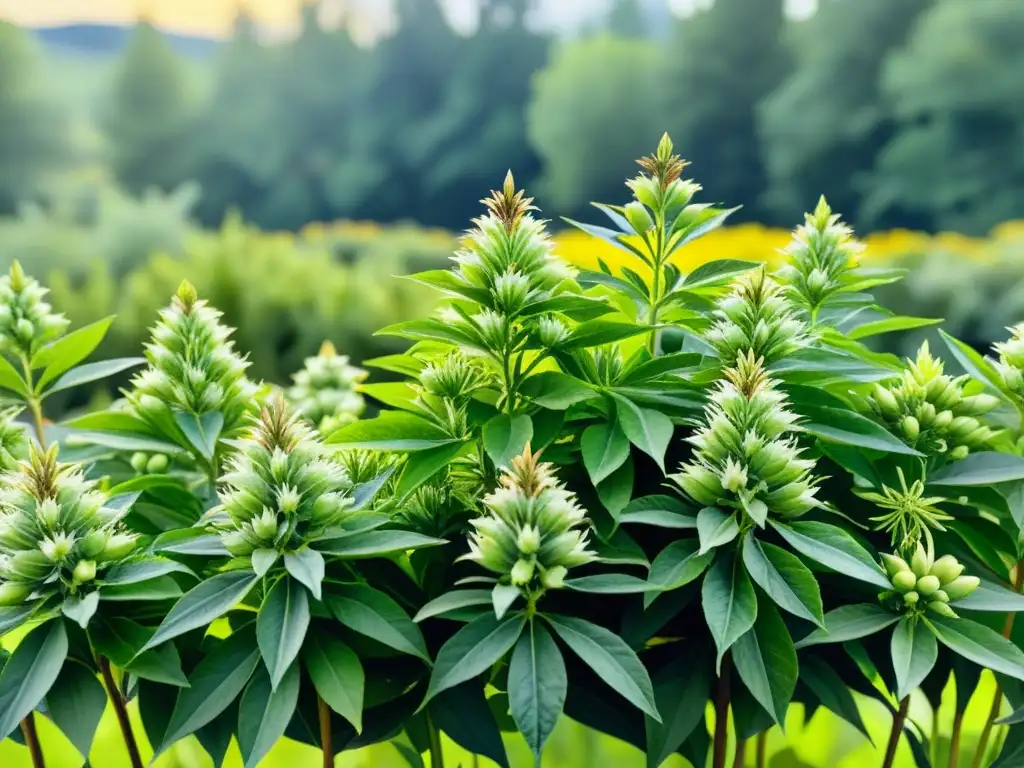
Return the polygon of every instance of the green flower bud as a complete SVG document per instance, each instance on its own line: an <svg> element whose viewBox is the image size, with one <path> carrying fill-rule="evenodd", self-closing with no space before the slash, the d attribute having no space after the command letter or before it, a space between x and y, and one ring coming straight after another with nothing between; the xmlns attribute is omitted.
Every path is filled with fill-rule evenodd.
<svg viewBox="0 0 1024 768"><path fill-rule="evenodd" d="M925 575L917 580L916 588L919 593L927 597L936 592L941 586L939 579L937 577L930 575Z"/></svg>
<svg viewBox="0 0 1024 768"><path fill-rule="evenodd" d="M957 614L951 609L949 605L937 600L933 600L927 604L927 609L935 614L949 618L959 618Z"/></svg>
<svg viewBox="0 0 1024 768"><path fill-rule="evenodd" d="M56 534L51 538L44 538L40 543L40 550L45 557L51 562L63 562L70 553L74 544L74 540L69 536L62 534Z"/></svg>
<svg viewBox="0 0 1024 768"><path fill-rule="evenodd" d="M926 402L921 405L917 410L917 417L920 425L926 428L930 428L937 415L937 413L934 405Z"/></svg>
<svg viewBox="0 0 1024 768"><path fill-rule="evenodd" d="M950 602L962 599L974 592L980 584L980 578L973 576L960 576L944 586L943 590L949 598Z"/></svg>
<svg viewBox="0 0 1024 768"><path fill-rule="evenodd" d="M516 586L525 586L532 580L535 566L533 560L518 559L510 572L512 584Z"/></svg>
<svg viewBox="0 0 1024 768"><path fill-rule="evenodd" d="M919 578L928 574L932 564L923 545L918 544L911 560L911 569Z"/></svg>
<svg viewBox="0 0 1024 768"><path fill-rule="evenodd" d="M102 560L107 561L118 561L127 557L135 551L137 544L136 538L133 534L123 533L117 533L110 536L103 550Z"/></svg>
<svg viewBox="0 0 1024 768"><path fill-rule="evenodd" d="M92 532L83 538L79 545L79 550L84 557L92 559L98 557L106 546L110 535L107 530L100 529Z"/></svg>
<svg viewBox="0 0 1024 768"><path fill-rule="evenodd" d="M12 555L6 564L6 570L23 580L43 580L49 577L54 571L54 563L64 559L57 555L52 556L47 551L25 550Z"/></svg>
<svg viewBox="0 0 1024 768"><path fill-rule="evenodd" d="M949 432L954 438L962 440L976 430L979 425L978 421L972 417L966 416L959 416L953 420L949 427Z"/></svg>
<svg viewBox="0 0 1024 768"><path fill-rule="evenodd" d="M558 589L564 587L564 580L568 570L562 566L557 566L543 572L541 576L541 583L544 588L549 589Z"/></svg>
<svg viewBox="0 0 1024 768"><path fill-rule="evenodd" d="M950 459L955 461L965 459L969 454L969 448L963 444L953 449L950 453Z"/></svg>
<svg viewBox="0 0 1024 768"><path fill-rule="evenodd" d="M948 595L944 590L940 589L934 593L931 597L932 600L947 603L951 601Z"/></svg>
<svg viewBox="0 0 1024 768"><path fill-rule="evenodd" d="M898 418L900 412L899 405L895 397L891 391L876 383L873 389L873 398L881 414L887 418L893 420Z"/></svg>
<svg viewBox="0 0 1024 768"><path fill-rule="evenodd" d="M895 577L898 573L905 571L909 571L910 567L905 560L898 556L882 553L881 555L882 563L888 576L891 578Z"/></svg>
<svg viewBox="0 0 1024 768"><path fill-rule="evenodd" d="M89 560L81 560L75 566L73 572L73 579L75 584L83 584L94 580L96 576L96 562Z"/></svg>
<svg viewBox="0 0 1024 768"><path fill-rule="evenodd" d="M891 582L898 592L905 593L914 589L917 584L917 578L911 570L900 571L900 572L893 576Z"/></svg>
<svg viewBox="0 0 1024 768"><path fill-rule="evenodd" d="M252 521L252 529L255 536L264 541L272 541L276 535L278 530L278 522L276 514L271 509L266 509L261 515Z"/></svg>
<svg viewBox="0 0 1024 768"><path fill-rule="evenodd" d="M943 586L947 584L955 579L963 573L964 567L953 555L944 555L936 560L929 571L930 574L936 576Z"/></svg>
<svg viewBox="0 0 1024 768"><path fill-rule="evenodd" d="M932 427L937 430L947 430L954 418L954 416L952 412L948 410L943 410L937 414L932 424Z"/></svg>
<svg viewBox="0 0 1024 768"><path fill-rule="evenodd" d="M646 206L639 202L634 201L625 206L625 217L636 233L642 235L655 226L654 220L651 216Z"/></svg>
<svg viewBox="0 0 1024 768"><path fill-rule="evenodd" d="M901 428L904 435L908 440L916 440L920 433L920 425L917 419L912 416L906 416L901 422Z"/></svg>
<svg viewBox="0 0 1024 768"><path fill-rule="evenodd" d="M139 473L144 473L146 470L149 457L146 453L140 452L136 452L131 456L130 463L134 470Z"/></svg>
<svg viewBox="0 0 1024 768"><path fill-rule="evenodd" d="M164 454L154 454L148 461L146 464L145 471L150 474L159 474L164 472L169 465L169 458Z"/></svg>
<svg viewBox="0 0 1024 768"><path fill-rule="evenodd" d="M982 393L980 394L963 398L960 402L957 410L962 414L970 416L978 416L987 413L995 408L999 405L999 399L992 395Z"/></svg>
<svg viewBox="0 0 1024 768"><path fill-rule="evenodd" d="M536 526L526 525L520 532L518 537L517 544L520 552L524 554L535 554L539 549L541 545L541 535L539 530Z"/></svg>
<svg viewBox="0 0 1024 768"><path fill-rule="evenodd" d="M37 507L36 513L40 522L47 528L52 529L60 522L60 507L54 499L44 499Z"/></svg>
<svg viewBox="0 0 1024 768"><path fill-rule="evenodd" d="M25 602L32 593L34 588L29 584L6 581L0 584L0 606L5 607L19 605Z"/></svg>
<svg viewBox="0 0 1024 768"><path fill-rule="evenodd" d="M906 605L911 607L915 605L919 602L920 596L916 591L906 592L903 596L903 601Z"/></svg>

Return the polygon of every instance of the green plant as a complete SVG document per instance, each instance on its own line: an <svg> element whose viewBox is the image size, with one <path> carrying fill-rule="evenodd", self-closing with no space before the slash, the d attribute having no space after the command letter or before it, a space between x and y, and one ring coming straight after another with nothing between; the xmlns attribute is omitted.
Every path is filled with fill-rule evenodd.
<svg viewBox="0 0 1024 768"><path fill-rule="evenodd" d="M145 358L77 366L103 333L68 333L21 271L12 272L5 351L24 366L0 383L36 417L35 442L6 416L0 434L7 474L0 480L0 631L27 631L0 673L0 722L9 732L20 722L37 768L45 761L32 727L44 711L87 757L101 700L113 700L132 765L142 764L124 701L137 698L144 732L157 754L193 735L219 766L233 736L251 767L283 736L318 747L328 767L338 752L388 740L414 765L444 765L443 737L507 767L502 731L521 732L537 762L562 714L643 749L652 768L678 752L694 765L743 765L753 739L757 767L766 765L766 733L783 723L791 703L830 710L866 734L854 693L877 700L893 715L884 768L905 738L919 766L937 765L937 741L908 716L911 691L919 691L936 706L951 675L958 685L948 764L958 765L964 707L985 668L1000 682L974 761L1011 767L1024 755L1024 657L1012 617L1024 608L1021 523L1024 476L1017 332L988 359L947 335L952 377L926 346L912 362L869 350L862 339L932 322L885 313L868 291L901 275L859 266L854 235L822 201L795 234L782 269L725 259L683 275L667 258L729 215L692 201L698 190L666 137L629 185L635 199L625 206L599 206L617 229L580 225L636 258L636 269L577 272L561 262L530 201L509 176L464 238L453 268L412 275L445 296L438 316L390 325L384 332L414 342L407 351L366 361L400 379L370 383L331 348L310 362L289 391L253 383L220 315L184 282L155 325ZM41 405L53 385L148 362L116 404L47 429ZM381 404L378 416L336 423L339 404L364 396ZM1017 711L999 721L1004 699Z"/></svg>

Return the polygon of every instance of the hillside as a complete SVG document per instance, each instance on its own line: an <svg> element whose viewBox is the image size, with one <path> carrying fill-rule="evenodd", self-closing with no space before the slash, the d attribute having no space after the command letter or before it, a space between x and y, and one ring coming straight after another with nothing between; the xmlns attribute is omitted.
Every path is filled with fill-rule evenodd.
<svg viewBox="0 0 1024 768"><path fill-rule="evenodd" d="M88 54L99 57L115 56L121 52L127 44L132 28L127 26L92 24L73 24L53 27L43 27L33 30L36 36L45 47L56 53ZM169 33L164 33L167 39L176 51L191 58L205 58L213 54L220 42L210 38Z"/></svg>

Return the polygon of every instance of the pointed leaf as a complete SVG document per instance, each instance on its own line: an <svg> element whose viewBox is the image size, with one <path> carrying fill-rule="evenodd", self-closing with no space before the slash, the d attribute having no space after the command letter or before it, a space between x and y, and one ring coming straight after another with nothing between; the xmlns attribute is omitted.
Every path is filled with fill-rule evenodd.
<svg viewBox="0 0 1024 768"><path fill-rule="evenodd" d="M714 551L699 553L697 542L685 539L671 543L660 552L651 565L648 582L662 591L675 590L693 581L702 574L714 558ZM651 604L657 595L647 595L645 599L645 607Z"/></svg>
<svg viewBox="0 0 1024 768"><path fill-rule="evenodd" d="M496 763L501 768L509 768L508 758L495 715L479 681L471 680L439 693L429 704L429 715L434 724L458 745L473 755L481 755Z"/></svg>
<svg viewBox="0 0 1024 768"><path fill-rule="evenodd" d="M824 614L824 629L817 629L795 644L798 649L814 645L845 642L873 635L899 621L900 616L889 611L877 604L854 604L840 607Z"/></svg>
<svg viewBox="0 0 1024 768"><path fill-rule="evenodd" d="M28 391L22 376L12 364L4 357L0 356L0 387L11 391L23 397L28 397Z"/></svg>
<svg viewBox="0 0 1024 768"><path fill-rule="evenodd" d="M905 615L897 625L893 633L891 643L891 657L896 677L897 686L896 691L897 699L902 700L914 689L921 685L936 663L938 652L938 647L935 636L928 627L920 623L914 618Z"/></svg>
<svg viewBox="0 0 1024 768"><path fill-rule="evenodd" d="M44 396L48 396L57 392L109 377L138 366L146 364L147 360L141 357L133 357L108 360L82 365L73 368L60 377L50 386L45 389Z"/></svg>
<svg viewBox="0 0 1024 768"><path fill-rule="evenodd" d="M635 473L632 457L627 457L626 461L614 472L596 487L599 500L613 519L617 520L620 513L628 504L633 492Z"/></svg>
<svg viewBox="0 0 1024 768"><path fill-rule="evenodd" d="M575 591L596 594L630 594L655 591L662 592L662 587L637 577L625 574L609 573L588 576L565 580L564 587Z"/></svg>
<svg viewBox="0 0 1024 768"><path fill-rule="evenodd" d="M512 417L506 414L499 414L485 424L482 431L483 444L488 456L497 468L507 468L511 466L511 460L522 454L525 446L529 444L533 436L533 425L529 416L522 414Z"/></svg>
<svg viewBox="0 0 1024 768"><path fill-rule="evenodd" d="M1008 454L984 451L971 453L965 458L948 464L928 477L928 486L989 486L998 483L1015 481L1024 479L1024 458Z"/></svg>
<svg viewBox="0 0 1024 768"><path fill-rule="evenodd" d="M637 498L632 501L623 509L618 518L620 524L626 523L643 524L664 528L680 530L697 529L697 520L691 509L675 497L664 495L653 495Z"/></svg>
<svg viewBox="0 0 1024 768"><path fill-rule="evenodd" d="M46 708L52 720L84 758L88 760L94 736L107 704L107 694L94 673L83 664L69 662L64 665L46 697Z"/></svg>
<svg viewBox="0 0 1024 768"><path fill-rule="evenodd" d="M705 576L702 587L702 602L704 614L717 648L716 668L720 670L721 660L725 653L739 638L753 627L758 611L756 596L751 582L740 560L730 552L721 551Z"/></svg>
<svg viewBox="0 0 1024 768"><path fill-rule="evenodd" d="M712 682L710 657L705 650L691 646L686 648L686 652L655 672L652 677L656 703L664 723L659 723L649 717L645 717L647 768L658 768L677 750L703 721L706 705Z"/></svg>
<svg viewBox="0 0 1024 768"><path fill-rule="evenodd" d="M98 608L100 595L99 591L95 590L84 595L70 595L64 599L61 608L63 615L75 622L82 628L86 628Z"/></svg>
<svg viewBox="0 0 1024 768"><path fill-rule="evenodd" d="M129 619L120 617L110 617L90 627L88 633L94 651L110 660L113 664L143 679L177 687L188 686L188 681L181 668L181 662L175 645L169 641L142 653L138 652L152 636L153 631Z"/></svg>
<svg viewBox="0 0 1024 768"><path fill-rule="evenodd" d="M836 408L815 406L802 406L801 411L809 420L801 424L802 430L825 441L867 449L912 456L922 456L919 452L908 446L879 424L855 412Z"/></svg>
<svg viewBox="0 0 1024 768"><path fill-rule="evenodd" d="M563 411L576 404L595 397L597 393L584 382L561 372L547 371L533 375L526 379L520 389L520 393L529 397L533 403L549 410Z"/></svg>
<svg viewBox="0 0 1024 768"><path fill-rule="evenodd" d="M398 604L384 593L364 585L339 585L331 588L325 595L325 601L333 614L342 624L355 631L403 653L416 656L429 662L429 658L421 632Z"/></svg>
<svg viewBox="0 0 1024 768"><path fill-rule="evenodd" d="M429 618L439 616L468 607L487 606L492 605L492 590L470 590L457 590L446 593L431 601L422 607L413 619L417 623Z"/></svg>
<svg viewBox="0 0 1024 768"><path fill-rule="evenodd" d="M103 319L78 329L48 344L37 351L32 358L31 365L32 369L45 368L37 382L37 390L41 390L47 384L89 356L103 339L115 316L111 315Z"/></svg>
<svg viewBox="0 0 1024 768"><path fill-rule="evenodd" d="M812 522L797 522L786 524L771 522L772 526L788 544L801 554L840 573L887 590L892 587L884 572L871 555L847 533L840 528L826 523Z"/></svg>
<svg viewBox="0 0 1024 768"><path fill-rule="evenodd" d="M716 507L705 507L697 514L697 528L700 545L700 555L732 541L739 535L739 529L735 512L726 512Z"/></svg>
<svg viewBox="0 0 1024 768"><path fill-rule="evenodd" d="M261 578L266 574L275 563L281 554L277 550L263 548L255 550L252 554L250 558L252 566L256 575Z"/></svg>
<svg viewBox="0 0 1024 768"><path fill-rule="evenodd" d="M265 669L259 667L242 695L239 708L238 741L244 761L245 768L255 768L279 739L283 737L297 705L300 685L300 676L298 664L291 664L278 685L274 687Z"/></svg>
<svg viewBox="0 0 1024 768"><path fill-rule="evenodd" d="M447 544L447 540L434 538L413 532L396 530L371 530L358 532L315 542L316 549L323 554L346 559L361 559L387 556L423 548Z"/></svg>
<svg viewBox="0 0 1024 768"><path fill-rule="evenodd" d="M309 627L310 615L306 589L300 582L285 575L277 581L267 594L257 616L257 637L262 656L270 677L272 687L276 689L278 684L299 653Z"/></svg>
<svg viewBox="0 0 1024 768"><path fill-rule="evenodd" d="M384 411L376 418L356 421L332 433L327 439L328 443L345 445L350 448L360 448L374 450L401 451L419 451L453 442L454 438L423 418L403 411Z"/></svg>
<svg viewBox="0 0 1024 768"><path fill-rule="evenodd" d="M606 422L593 425L584 430L581 439L581 447L583 462L595 487L617 470L628 459L630 452L630 444L617 422Z"/></svg>
<svg viewBox="0 0 1024 768"><path fill-rule="evenodd" d="M795 690L798 675L797 654L785 624L776 608L771 603L762 603L758 607L755 625L738 639L732 647L732 660L744 684L757 701L780 726L784 723L786 710Z"/></svg>
<svg viewBox="0 0 1024 768"><path fill-rule="evenodd" d="M406 462L394 493L396 498L405 498L423 484L449 465L454 459L467 452L476 445L470 441L462 441L445 444L410 455Z"/></svg>
<svg viewBox="0 0 1024 768"><path fill-rule="evenodd" d="M68 653L68 640L63 621L57 619L37 627L22 639L7 661L0 676L0 734L10 734L50 691L61 671Z"/></svg>
<svg viewBox="0 0 1024 768"><path fill-rule="evenodd" d="M957 619L929 615L923 619L931 628L938 640L955 653L981 666L1017 679L1024 680L1024 653L1009 640L986 626L964 618Z"/></svg>
<svg viewBox="0 0 1024 768"><path fill-rule="evenodd" d="M567 693L568 684L564 660L553 638L539 621L533 620L516 642L509 670L509 701L512 716L534 755L535 765L541 765L541 752L562 713Z"/></svg>
<svg viewBox="0 0 1024 768"><path fill-rule="evenodd" d="M1006 588L996 583L982 580L978 587L966 597L956 601L956 610L962 610L1000 612L1017 612L1024 611L1024 594Z"/></svg>
<svg viewBox="0 0 1024 768"><path fill-rule="evenodd" d="M795 556L777 546L759 541L748 533L742 546L743 561L749 575L767 594L780 607L796 616L823 627L823 609L821 596L817 581L811 571Z"/></svg>
<svg viewBox="0 0 1024 768"><path fill-rule="evenodd" d="M321 599L321 587L325 572L325 565L322 553L307 547L295 552L285 553L284 558L284 564L287 571L294 579L305 587L316 601Z"/></svg>
<svg viewBox="0 0 1024 768"><path fill-rule="evenodd" d="M495 615L498 620L502 619L512 605L521 595L519 588L511 585L505 585L500 583L495 585L492 591L492 603Z"/></svg>
<svg viewBox="0 0 1024 768"><path fill-rule="evenodd" d="M117 585L139 583L173 573L183 573L195 577L195 573L185 565L169 559L147 556L140 559L114 566L107 571L102 580L103 585Z"/></svg>
<svg viewBox="0 0 1024 768"><path fill-rule="evenodd" d="M193 447L203 456L208 459L212 459L224 421L223 414L219 411L212 411L199 415L183 412L176 412L174 417L176 423Z"/></svg>
<svg viewBox="0 0 1024 768"><path fill-rule="evenodd" d="M559 347L568 350L582 349L607 344L650 332L651 328L647 326L600 319L596 319L581 323L575 327L566 340L560 343Z"/></svg>
<svg viewBox="0 0 1024 768"><path fill-rule="evenodd" d="M347 645L326 633L314 632L307 636L303 649L303 660L318 694L330 708L351 723L357 733L361 733L365 680L364 670L358 657Z"/></svg>
<svg viewBox="0 0 1024 768"><path fill-rule="evenodd" d="M870 736L864 723L856 702L849 688L832 668L820 659L810 655L800 659L800 679L820 701L823 706L852 725L870 740Z"/></svg>
<svg viewBox="0 0 1024 768"><path fill-rule="evenodd" d="M639 407L630 399L613 393L618 420L623 432L631 443L655 460L664 475L665 469L664 462L665 454L675 428L670 418L662 412Z"/></svg>

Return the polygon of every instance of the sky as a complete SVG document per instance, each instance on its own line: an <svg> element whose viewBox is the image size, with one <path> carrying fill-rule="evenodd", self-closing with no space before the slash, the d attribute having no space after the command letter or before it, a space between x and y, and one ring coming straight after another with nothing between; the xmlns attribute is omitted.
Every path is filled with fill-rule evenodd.
<svg viewBox="0 0 1024 768"><path fill-rule="evenodd" d="M128 24L144 12L158 26L167 31L208 36L224 36L230 32L239 5L246 7L261 23L274 28L286 29L293 26L302 0L0 0L0 18L25 26L50 26L79 22ZM570 29L607 8L613 0L539 0L538 19L547 27ZM326 5L334 4L347 7L365 23L388 18L388 0L325 0ZM475 0L443 0L453 24L458 27L472 26ZM709 0L667 0L680 13L709 2ZM788 0L792 12L803 15L812 7L816 0Z"/></svg>

